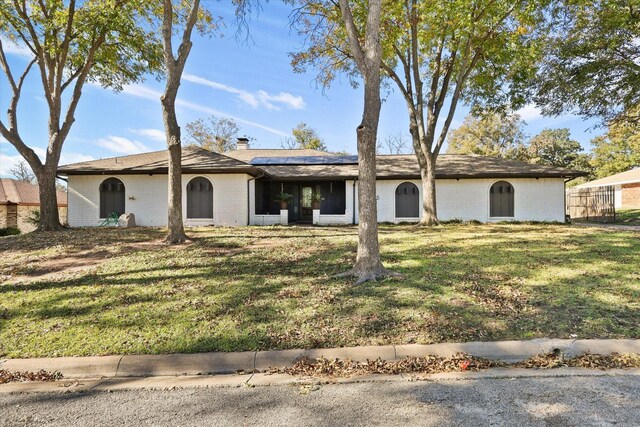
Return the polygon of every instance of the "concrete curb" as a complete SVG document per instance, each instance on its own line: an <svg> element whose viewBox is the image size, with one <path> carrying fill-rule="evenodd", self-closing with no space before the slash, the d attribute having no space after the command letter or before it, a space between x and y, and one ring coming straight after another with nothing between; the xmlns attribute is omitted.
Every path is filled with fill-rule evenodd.
<svg viewBox="0 0 640 427"><path fill-rule="evenodd" d="M569 377L635 376L640 378L640 369L622 369L600 370L581 368L535 369L513 368L497 368L486 371L472 372L453 372L433 374L405 375L393 375L371 374L351 377L329 378L296 377L283 374L267 374L261 373L249 375L226 374L222 375L133 377L124 377L100 379L69 379L50 382L29 382L0 384L0 394L23 393L39 393L44 392L55 393L110 392L116 391L145 389L150 390L167 390L191 388L224 388L286 386L299 386L303 389L309 386L319 386L339 384L366 383L370 382L385 383L403 381L415 382L426 381L465 381L491 379L544 378L555 379Z"/></svg>
<svg viewBox="0 0 640 427"><path fill-rule="evenodd" d="M538 354L545 353L558 349L570 358L588 352L607 355L613 353L640 353L640 339L606 340L582 340L536 339L527 341L448 343L425 345L414 344L393 346L370 346L320 349L217 353L115 356L73 357L22 359L9 359L0 361L0 368L12 371L36 371L41 370L61 372L66 379L152 377L167 376L186 376L265 371L270 368L290 366L303 357L314 358L324 357L330 359L348 359L361 362L378 359L389 360L398 360L411 356L439 355L444 357L462 353L493 360L509 362L519 361Z"/></svg>

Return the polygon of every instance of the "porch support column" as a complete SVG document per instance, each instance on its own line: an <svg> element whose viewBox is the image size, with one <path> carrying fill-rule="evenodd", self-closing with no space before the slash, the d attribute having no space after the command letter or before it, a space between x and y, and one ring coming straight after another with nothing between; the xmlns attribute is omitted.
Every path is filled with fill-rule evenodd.
<svg viewBox="0 0 640 427"><path fill-rule="evenodd" d="M283 225L288 225L288 217L289 217L288 213L288 209L281 209L280 212L280 224Z"/></svg>
<svg viewBox="0 0 640 427"><path fill-rule="evenodd" d="M320 221L320 209L313 209L313 217L312 221L314 225L319 225Z"/></svg>

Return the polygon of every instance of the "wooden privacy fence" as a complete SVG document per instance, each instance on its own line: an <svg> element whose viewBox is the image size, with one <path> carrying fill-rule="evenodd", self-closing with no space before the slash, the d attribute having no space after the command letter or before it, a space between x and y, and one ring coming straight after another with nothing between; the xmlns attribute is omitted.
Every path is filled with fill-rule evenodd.
<svg viewBox="0 0 640 427"><path fill-rule="evenodd" d="M566 196L566 206L567 214L572 221L578 221L608 223L615 222L615 192L613 186L606 186L602 187L584 188L580 189L576 188L568 190Z"/></svg>

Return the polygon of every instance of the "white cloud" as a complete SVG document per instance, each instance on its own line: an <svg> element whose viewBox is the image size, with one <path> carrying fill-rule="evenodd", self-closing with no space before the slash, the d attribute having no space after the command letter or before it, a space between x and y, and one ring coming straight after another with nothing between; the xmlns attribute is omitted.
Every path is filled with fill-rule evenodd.
<svg viewBox="0 0 640 427"><path fill-rule="evenodd" d="M130 84L124 86L122 92L126 94L138 97L160 101L160 97L162 96L162 93L158 91L152 89L140 84Z"/></svg>
<svg viewBox="0 0 640 427"><path fill-rule="evenodd" d="M154 141L162 142L166 142L166 136L165 131L158 129L143 128L141 129L129 129L133 133L142 136Z"/></svg>
<svg viewBox="0 0 640 427"><path fill-rule="evenodd" d="M543 117L541 110L533 105L530 104L515 112L520 116L523 121L529 122L537 120Z"/></svg>
<svg viewBox="0 0 640 427"><path fill-rule="evenodd" d="M114 136L111 135L105 138L101 138L95 143L98 145L114 152L124 154L135 154L150 151L148 147L141 143L124 137Z"/></svg>
<svg viewBox="0 0 640 427"><path fill-rule="evenodd" d="M176 105L192 110L202 112L207 114L230 118L241 124L245 124L249 126L259 128L279 136L287 137L291 134L251 121L236 117L227 113L199 104L177 99ZM160 92L139 84L127 85L123 88L123 93L133 96L154 100L159 100L162 94Z"/></svg>
<svg viewBox="0 0 640 427"><path fill-rule="evenodd" d="M11 169L19 163L24 160L20 154L10 155L4 152L0 151L0 176L10 176L9 169ZM72 152L63 152L61 155L59 164L62 165L86 161L94 160L94 157L82 153ZM43 163L46 156L46 149L39 147L31 147L38 156Z"/></svg>
<svg viewBox="0 0 640 427"><path fill-rule="evenodd" d="M275 95L270 94L264 90L260 90L255 94L245 90L237 88L213 81L197 76L189 74L185 74L181 77L186 81L210 87L214 89L223 91L234 94L242 101L254 108L261 106L271 110L280 110L280 107L275 104L280 104L292 109L303 109L306 105L302 96L296 95L286 92L281 92Z"/></svg>
<svg viewBox="0 0 640 427"><path fill-rule="evenodd" d="M287 92L281 92L276 95L269 95L266 91L260 90L258 94L262 102L269 107L272 105L271 102L275 102L284 104L294 109L303 109L306 105L302 97L293 95Z"/></svg>
<svg viewBox="0 0 640 427"><path fill-rule="evenodd" d="M212 115L226 117L231 118L240 123L259 128L267 131L274 134L285 137L290 135L289 133L278 130L258 123L235 117L223 112L204 106L186 101L177 100L176 104L186 108Z"/></svg>
<svg viewBox="0 0 640 427"><path fill-rule="evenodd" d="M21 161L23 160L22 156L18 155L9 155L3 152L0 152L0 176L10 176L9 170L11 169Z"/></svg>
<svg viewBox="0 0 640 427"><path fill-rule="evenodd" d="M237 88L216 82L197 76L185 73L181 78L185 80L194 83L210 87L214 89L225 91L236 95L244 102L255 108L259 106L260 102L258 98L254 95L247 91L242 90Z"/></svg>

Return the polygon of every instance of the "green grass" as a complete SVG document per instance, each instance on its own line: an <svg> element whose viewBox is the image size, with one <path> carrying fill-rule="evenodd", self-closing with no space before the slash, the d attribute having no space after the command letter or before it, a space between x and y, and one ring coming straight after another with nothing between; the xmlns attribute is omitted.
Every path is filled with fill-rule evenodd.
<svg viewBox="0 0 640 427"><path fill-rule="evenodd" d="M632 209L616 210L616 222L618 222L627 225L640 225L640 208L638 209Z"/></svg>
<svg viewBox="0 0 640 427"><path fill-rule="evenodd" d="M350 281L330 278L354 263L357 238L355 227L261 227L189 229L195 243L178 247L160 245L162 229L79 229L51 234L30 234L0 238L0 284L0 327L0 353L10 357L24 357L224 351L487 340L529 339L539 337L640 338L640 233L558 225L515 224L485 225L451 224L430 229L385 225L379 230L384 265L403 274L405 278L355 286Z"/></svg>

